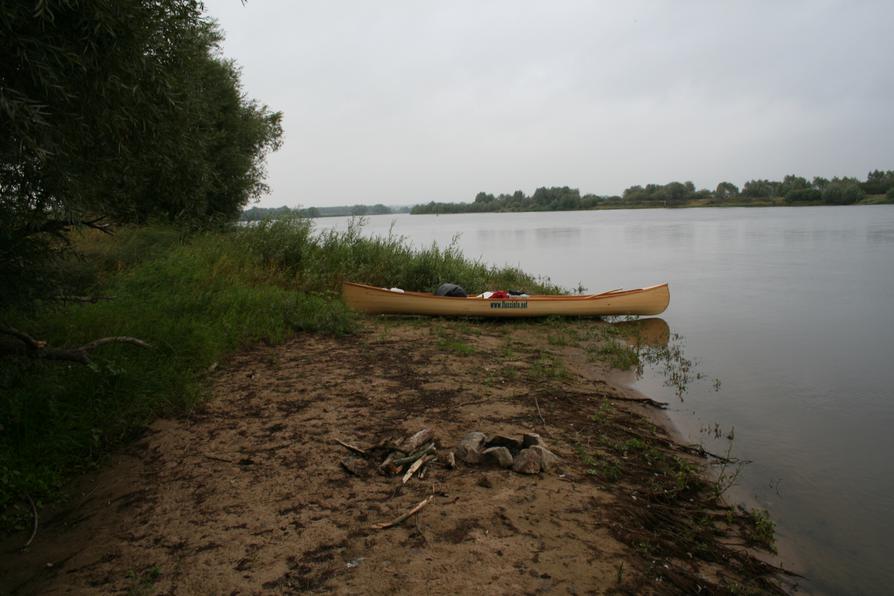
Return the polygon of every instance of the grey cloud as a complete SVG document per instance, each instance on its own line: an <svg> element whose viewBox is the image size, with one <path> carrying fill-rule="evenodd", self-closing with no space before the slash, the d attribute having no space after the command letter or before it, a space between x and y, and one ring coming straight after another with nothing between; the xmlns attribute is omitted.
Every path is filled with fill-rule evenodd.
<svg viewBox="0 0 894 596"><path fill-rule="evenodd" d="M889 112L894 99L894 42L888 28L894 14L891 2L784 1L780 2L310 2L214 0L205 4L227 33L225 53L242 64L246 93L285 112L286 144L270 161L271 194L262 205L326 205L359 202L409 203L432 200L470 200L478 190L501 192L556 184L576 186L585 192L615 193L632 184L685 178L707 187L727 178L737 183L753 177L778 177L794 171L806 175L864 175L871 167L894 168L894 121Z"/></svg>

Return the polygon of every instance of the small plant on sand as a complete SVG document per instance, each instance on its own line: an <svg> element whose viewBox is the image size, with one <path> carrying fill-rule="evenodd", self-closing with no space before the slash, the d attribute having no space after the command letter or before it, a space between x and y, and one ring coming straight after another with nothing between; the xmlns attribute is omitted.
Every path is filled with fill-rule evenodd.
<svg viewBox="0 0 894 596"><path fill-rule="evenodd" d="M128 596L148 596L154 592L154 586L161 574L161 570L157 565L153 565L138 573L133 570L128 571L127 578L131 583L131 585L127 592Z"/></svg>
<svg viewBox="0 0 894 596"><path fill-rule="evenodd" d="M474 347L460 339L452 338L440 338L437 344L439 349L455 353L461 356L468 356L474 354L476 350Z"/></svg>
<svg viewBox="0 0 894 596"><path fill-rule="evenodd" d="M542 353L534 362L529 370L531 377L537 380L545 381L546 380L561 380L567 378L568 374L561 360L552 354Z"/></svg>
<svg viewBox="0 0 894 596"><path fill-rule="evenodd" d="M774 553L776 552L775 541L775 524L766 509L756 508L749 512L750 527L748 536L751 540Z"/></svg>
<svg viewBox="0 0 894 596"><path fill-rule="evenodd" d="M507 364L501 368L501 375L505 381L514 381L518 379L519 375L518 369L512 366Z"/></svg>
<svg viewBox="0 0 894 596"><path fill-rule="evenodd" d="M598 410L591 417L591 421L595 422L599 424L604 424L608 422L613 411L613 407L610 401L604 398Z"/></svg>

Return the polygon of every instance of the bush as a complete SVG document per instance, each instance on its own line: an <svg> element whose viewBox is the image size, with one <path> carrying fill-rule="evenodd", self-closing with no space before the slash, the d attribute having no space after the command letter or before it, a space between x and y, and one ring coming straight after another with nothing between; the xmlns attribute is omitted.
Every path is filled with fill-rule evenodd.
<svg viewBox="0 0 894 596"><path fill-rule="evenodd" d="M864 191L860 187L858 183L854 182L840 182L832 181L825 189L822 193L823 201L830 204L837 204L841 205L848 204L853 204L863 199L865 195Z"/></svg>
<svg viewBox="0 0 894 596"><path fill-rule="evenodd" d="M822 200L822 194L819 190L810 188L798 189L789 191L785 197L786 202L818 202Z"/></svg>
<svg viewBox="0 0 894 596"><path fill-rule="evenodd" d="M891 187L886 193L886 198L890 200L894 200L894 187Z"/></svg>

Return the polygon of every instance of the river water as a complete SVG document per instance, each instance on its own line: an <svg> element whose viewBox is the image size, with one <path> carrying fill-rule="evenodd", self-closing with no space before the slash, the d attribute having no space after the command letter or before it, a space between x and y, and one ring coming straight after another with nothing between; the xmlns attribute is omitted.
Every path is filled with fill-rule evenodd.
<svg viewBox="0 0 894 596"><path fill-rule="evenodd" d="M894 364L894 206L641 210L423 216L400 215L368 217L366 234L387 234L390 226L417 245L448 244L455 235L464 254L497 265L512 265L572 289L581 284L592 292L670 282L671 303L662 317L685 344L685 351L706 379L690 384L681 399L659 371L647 369L636 386L649 396L673 403L669 416L688 440L726 451L728 444L702 429L718 425L725 433L734 428L733 455L753 461L740 472L737 491L770 511L783 542L798 554L813 590L831 593L888 594L894 584L894 566L887 557L894 530ZM317 220L319 227L345 227L346 218Z"/></svg>

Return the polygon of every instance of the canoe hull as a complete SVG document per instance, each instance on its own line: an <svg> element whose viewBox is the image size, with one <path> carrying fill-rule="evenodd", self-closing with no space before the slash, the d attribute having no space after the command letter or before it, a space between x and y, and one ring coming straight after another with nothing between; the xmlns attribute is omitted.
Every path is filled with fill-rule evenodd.
<svg viewBox="0 0 894 596"><path fill-rule="evenodd" d="M534 296L501 300L489 300L478 298L461 298L437 296L425 293L409 292L401 293L366 285L346 282L343 286L342 293L345 303L354 310L370 314L397 314L513 318L519 317L574 316L656 315L662 313L669 304L669 289L667 283L640 289L608 292L603 294L579 296Z"/></svg>

